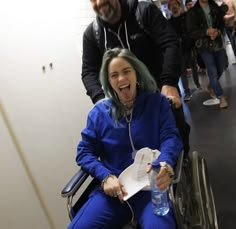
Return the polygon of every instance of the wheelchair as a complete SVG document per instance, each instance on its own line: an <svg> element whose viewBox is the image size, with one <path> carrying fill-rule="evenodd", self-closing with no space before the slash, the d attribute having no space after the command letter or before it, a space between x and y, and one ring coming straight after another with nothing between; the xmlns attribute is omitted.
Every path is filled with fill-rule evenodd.
<svg viewBox="0 0 236 229"><path fill-rule="evenodd" d="M172 203L176 222L178 229L218 229L218 226L216 210L212 188L209 180L206 161L202 155L198 151L193 151L187 158L182 151L175 169L175 175L169 190L169 198ZM94 179L93 179L81 169L76 173L66 185L61 192L61 196L67 199L67 210L71 221L78 210L82 207L92 189L99 183ZM77 197L76 201L73 201L74 197ZM138 225L136 228L140 228Z"/></svg>

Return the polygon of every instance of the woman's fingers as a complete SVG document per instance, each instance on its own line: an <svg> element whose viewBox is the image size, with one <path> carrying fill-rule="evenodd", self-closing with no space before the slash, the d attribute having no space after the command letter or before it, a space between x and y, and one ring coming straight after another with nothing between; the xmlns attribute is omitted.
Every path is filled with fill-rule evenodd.
<svg viewBox="0 0 236 229"><path fill-rule="evenodd" d="M168 188L168 187L171 183L173 179L172 173L171 175L170 172L165 167L161 167L161 168L157 176L157 184L160 189L163 190L167 188Z"/></svg>

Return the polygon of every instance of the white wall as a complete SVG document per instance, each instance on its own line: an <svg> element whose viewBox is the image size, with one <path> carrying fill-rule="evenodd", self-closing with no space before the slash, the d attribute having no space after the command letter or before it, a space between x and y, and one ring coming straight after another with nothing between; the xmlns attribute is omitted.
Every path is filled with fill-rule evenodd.
<svg viewBox="0 0 236 229"><path fill-rule="evenodd" d="M1 112L0 123L0 178L1 184L0 227L9 229L22 228L26 229L39 228L64 229L69 222L66 211L66 201L60 197L60 191L71 176L76 172L77 168L75 161L76 146L80 138L80 133L85 124L87 112L92 106L81 81L81 62L82 32L94 16L89 0L42 0L37 2L30 0L8 0L1 4L0 11L0 28L1 32L0 41L0 108ZM45 72L41 68L45 66ZM53 67L49 68L52 62Z"/></svg>

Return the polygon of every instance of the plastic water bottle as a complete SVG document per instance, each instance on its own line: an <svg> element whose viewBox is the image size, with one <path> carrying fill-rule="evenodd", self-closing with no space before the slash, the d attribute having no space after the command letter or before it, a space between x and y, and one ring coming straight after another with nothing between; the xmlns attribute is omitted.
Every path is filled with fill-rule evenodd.
<svg viewBox="0 0 236 229"><path fill-rule="evenodd" d="M154 168L151 172L150 182L151 192L151 197L153 209L154 214L162 216L166 215L169 211L169 202L167 190L163 190L161 191L156 184L157 182L156 177L158 173L158 170L154 170Z"/></svg>

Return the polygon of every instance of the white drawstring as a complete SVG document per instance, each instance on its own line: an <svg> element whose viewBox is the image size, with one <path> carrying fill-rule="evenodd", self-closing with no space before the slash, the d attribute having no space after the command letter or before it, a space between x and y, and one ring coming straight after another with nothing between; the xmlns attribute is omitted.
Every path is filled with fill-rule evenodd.
<svg viewBox="0 0 236 229"><path fill-rule="evenodd" d="M122 27L122 24L120 24L118 29L118 33L115 32L109 28L108 27L108 31L115 35L119 41L122 47L122 48L126 48L120 36L120 32ZM128 38L128 34L127 29L126 21L124 22L125 32L125 37L128 49L130 50L130 46ZM105 40L105 47L106 51L108 49L107 44L107 33L105 27L103 27Z"/></svg>
<svg viewBox="0 0 236 229"><path fill-rule="evenodd" d="M124 202L127 203L127 204L130 209L132 216L131 221L130 221L133 226L135 226L136 225L134 219L134 213L132 208L129 202L127 201Z"/></svg>
<svg viewBox="0 0 236 229"><path fill-rule="evenodd" d="M107 50L108 49L107 46L107 36L105 27L103 27L104 32L105 44L105 49Z"/></svg>
<svg viewBox="0 0 236 229"><path fill-rule="evenodd" d="M132 155L134 159L135 153L136 155L136 150L134 146L133 139L132 141L131 127L131 123L133 116L133 108L130 113L130 117L129 120L126 113L125 118L128 124L129 137L131 145L133 151L133 155Z"/></svg>
<svg viewBox="0 0 236 229"><path fill-rule="evenodd" d="M126 21L124 22L125 28L126 39L127 45L129 50L132 51L130 49L130 45L128 39L128 35L127 28Z"/></svg>
<svg viewBox="0 0 236 229"><path fill-rule="evenodd" d="M133 116L133 109L131 109L131 111L127 114L126 112L125 117L127 124L128 122L128 127L129 137L131 145L133 151L133 155L132 155L134 159L136 152L136 148L135 150L134 144L132 138L131 128L131 124ZM132 208L128 201L125 201L129 207L132 215L131 222L132 225L135 225L134 218L134 213ZM130 117L128 120L128 116L126 115L130 115Z"/></svg>

